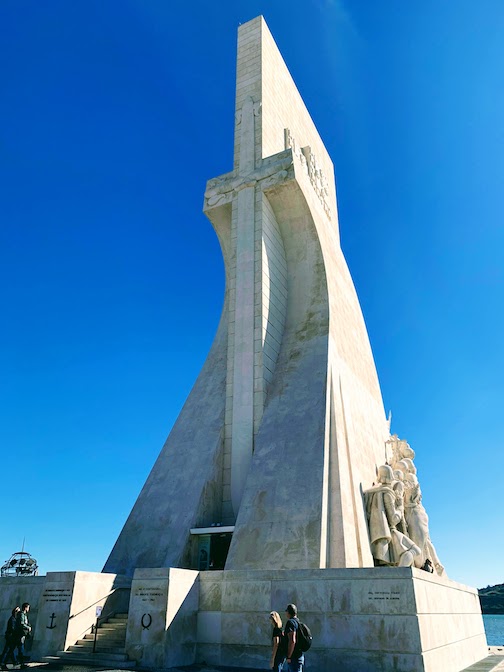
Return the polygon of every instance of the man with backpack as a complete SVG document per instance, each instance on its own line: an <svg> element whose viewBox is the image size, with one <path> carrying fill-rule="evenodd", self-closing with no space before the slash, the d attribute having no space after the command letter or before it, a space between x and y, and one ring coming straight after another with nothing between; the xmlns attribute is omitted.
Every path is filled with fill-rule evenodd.
<svg viewBox="0 0 504 672"><path fill-rule="evenodd" d="M311 645L312 637L309 628L304 624L300 622L297 616L297 608L295 604L289 604L286 608L287 622L285 626L285 635L287 639L287 662L289 672L302 672L304 667L305 662L304 653L308 650Z"/></svg>

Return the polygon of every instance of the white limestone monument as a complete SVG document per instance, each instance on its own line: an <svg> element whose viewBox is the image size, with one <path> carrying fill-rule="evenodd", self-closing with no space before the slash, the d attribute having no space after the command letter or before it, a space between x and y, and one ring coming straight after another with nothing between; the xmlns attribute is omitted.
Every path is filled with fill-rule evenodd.
<svg viewBox="0 0 504 672"><path fill-rule="evenodd" d="M415 672L457 672L486 656L486 642L476 590L449 581L432 543L410 446L390 433L368 336L356 293L341 249L333 164L262 16L239 27L236 89L234 162L232 171L208 181L203 207L220 241L226 270L224 306L217 333L206 362L105 565L104 571L133 577L127 637L128 653L143 665L157 667L203 661L243 668L264 666L269 650L268 613L295 601L315 636L309 655L313 670L376 670Z"/></svg>
<svg viewBox="0 0 504 672"><path fill-rule="evenodd" d="M386 444L389 434L378 379L362 313L340 245L333 164L263 19L258 19L239 28L234 170L208 182L203 205L221 243L226 271L224 308L215 340L207 360L104 568L128 574L138 567L191 566L191 528L206 528L218 522L234 528L226 569L275 569L373 566L361 491L375 480L377 467L386 461Z"/></svg>
<svg viewBox="0 0 504 672"><path fill-rule="evenodd" d="M15 603L31 602L31 659L62 662L161 670L197 663L246 669L266 669L271 654L271 631L267 615L295 602L314 636L306 668L320 672L460 672L488 655L477 590L450 581L431 539L412 448L396 435L390 436L374 362L361 310L340 246L333 165L262 16L238 28L234 170L208 181L203 207L221 243L226 272L225 306L209 356L101 573L76 571L50 572L45 576L5 576L0 579L0 622L5 623ZM94 632L98 611L105 627Z"/></svg>

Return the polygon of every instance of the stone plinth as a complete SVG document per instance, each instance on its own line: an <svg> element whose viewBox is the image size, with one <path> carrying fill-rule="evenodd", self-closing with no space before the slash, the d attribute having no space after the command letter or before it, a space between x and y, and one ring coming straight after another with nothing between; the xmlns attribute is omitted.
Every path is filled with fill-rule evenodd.
<svg viewBox="0 0 504 672"><path fill-rule="evenodd" d="M136 569L131 589L126 647L128 655L143 667L157 670L200 662L243 669L266 667L269 659L271 634L268 614L272 609L282 614L289 601L297 604L302 618L312 629L314 643L308 654L310 669L322 672L390 672L459 672L487 656L488 651L477 590L416 569L402 568L368 568L352 569L229 571L201 572L172 568ZM13 606L26 601L33 605L29 616L33 627L32 661L68 647L90 630L95 620L96 606L102 606L104 611L128 611L124 603L129 592L123 578L111 575L82 572L59 572L40 577L1 580L0 585L0 617L6 621Z"/></svg>
<svg viewBox="0 0 504 672"><path fill-rule="evenodd" d="M75 580L77 572L50 572L45 578L43 590L38 601L38 615L37 622L33 628L33 653L35 657L41 657L53 654L65 648L69 626L69 618L71 614L71 605L73 597ZM70 643L75 644L77 637ZM29 617L31 622L32 617L30 612ZM93 619L96 613L93 611Z"/></svg>
<svg viewBox="0 0 504 672"><path fill-rule="evenodd" d="M137 569L134 575L131 592L126 640L126 651L131 659L136 660L141 666L157 669L193 663L195 659L196 647L196 629L199 589L198 572L173 568L158 568L156 569Z"/></svg>
<svg viewBox="0 0 504 672"><path fill-rule="evenodd" d="M71 600L68 607L62 606L61 620L64 624L65 613L69 613L68 620L68 626L63 645L59 650L65 650L91 631L91 627L96 621L96 607L101 607L102 618L106 619L115 613L127 610L130 585L130 579L125 579L114 574L86 572L73 572L55 573L48 574L48 578L54 576L67 581L70 591ZM48 611L52 608L49 604Z"/></svg>
<svg viewBox="0 0 504 672"><path fill-rule="evenodd" d="M458 672L487 656L488 651L477 591L460 584L436 577L420 570L405 568L375 568L371 569L339 569L284 571L244 571L208 572L200 574L200 609L198 615L198 638L197 661L240 668L265 668L269 658L271 633L267 615L272 609L282 614L289 601L297 604L301 619L310 625L315 642L306 657L310 668L319 672L385 672Z"/></svg>

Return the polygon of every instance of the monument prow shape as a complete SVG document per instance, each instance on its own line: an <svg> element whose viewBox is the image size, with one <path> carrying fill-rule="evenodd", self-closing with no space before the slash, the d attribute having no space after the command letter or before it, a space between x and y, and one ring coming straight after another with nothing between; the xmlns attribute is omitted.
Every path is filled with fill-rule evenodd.
<svg viewBox="0 0 504 672"><path fill-rule="evenodd" d="M238 35L234 170L208 181L203 208L214 227L221 245L226 271L224 308L214 343L202 371L181 412L105 566L105 570L131 574L138 567L191 566L190 530L218 523L235 527L225 569L274 568L373 567L362 501L362 489L374 481L377 466L385 462L385 443L389 435L375 366L361 309L340 245L333 164L262 16L241 26Z"/></svg>

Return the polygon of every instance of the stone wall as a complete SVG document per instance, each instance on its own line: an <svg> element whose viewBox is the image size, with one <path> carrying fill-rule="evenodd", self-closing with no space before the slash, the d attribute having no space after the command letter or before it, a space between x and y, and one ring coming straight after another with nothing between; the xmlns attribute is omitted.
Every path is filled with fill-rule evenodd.
<svg viewBox="0 0 504 672"><path fill-rule="evenodd" d="M44 656L53 655L73 644L91 630L91 626L96 622L96 607L103 607L103 617L112 612L126 612L128 608L130 580L116 575L87 572L50 572L45 576L6 578L0 579L0 628L6 622L14 606L21 606L24 601L30 604L29 620L32 627L32 636L26 640L26 651L32 660L39 660Z"/></svg>
<svg viewBox="0 0 504 672"><path fill-rule="evenodd" d="M460 584L415 569L405 568L367 568L359 569L236 571L197 572L177 569L140 569L136 571L132 589L128 630L128 654L141 665L156 670L178 665L203 664L227 666L238 669L267 669L271 650L271 626L268 617L271 610L278 611L285 624L285 606L293 601L298 606L301 620L308 624L313 634L313 646L307 654L307 668L323 672L428 672L459 672L487 656L486 640L477 591Z"/></svg>
<svg viewBox="0 0 504 672"><path fill-rule="evenodd" d="M323 672L384 672L458 672L487 656L486 640L477 592L473 589L414 569L404 568L376 568L372 569L339 569L286 571L226 572L200 573L197 662L241 668L266 668L269 662L271 630L267 614L276 609L285 620L284 609L289 602L297 603L301 620L309 624L314 638L313 646L307 654L307 668Z"/></svg>
<svg viewBox="0 0 504 672"><path fill-rule="evenodd" d="M267 668L270 653L271 627L267 616L274 609L285 619L284 609L289 602L297 603L301 619L312 629L313 645L307 655L308 667L319 672L433 672L459 672L487 656L487 646L477 590L416 569L404 568L384 568L199 572L174 568L136 569L131 589L127 635L127 653L143 667L158 670L197 662L239 668ZM0 580L0 623L6 621L13 606L27 601L32 605L30 620L33 626L33 640L28 640L28 652L34 661L66 648L89 631L96 618L96 606L103 606L103 613L128 611L129 581L123 577L85 572L54 572L45 576Z"/></svg>

